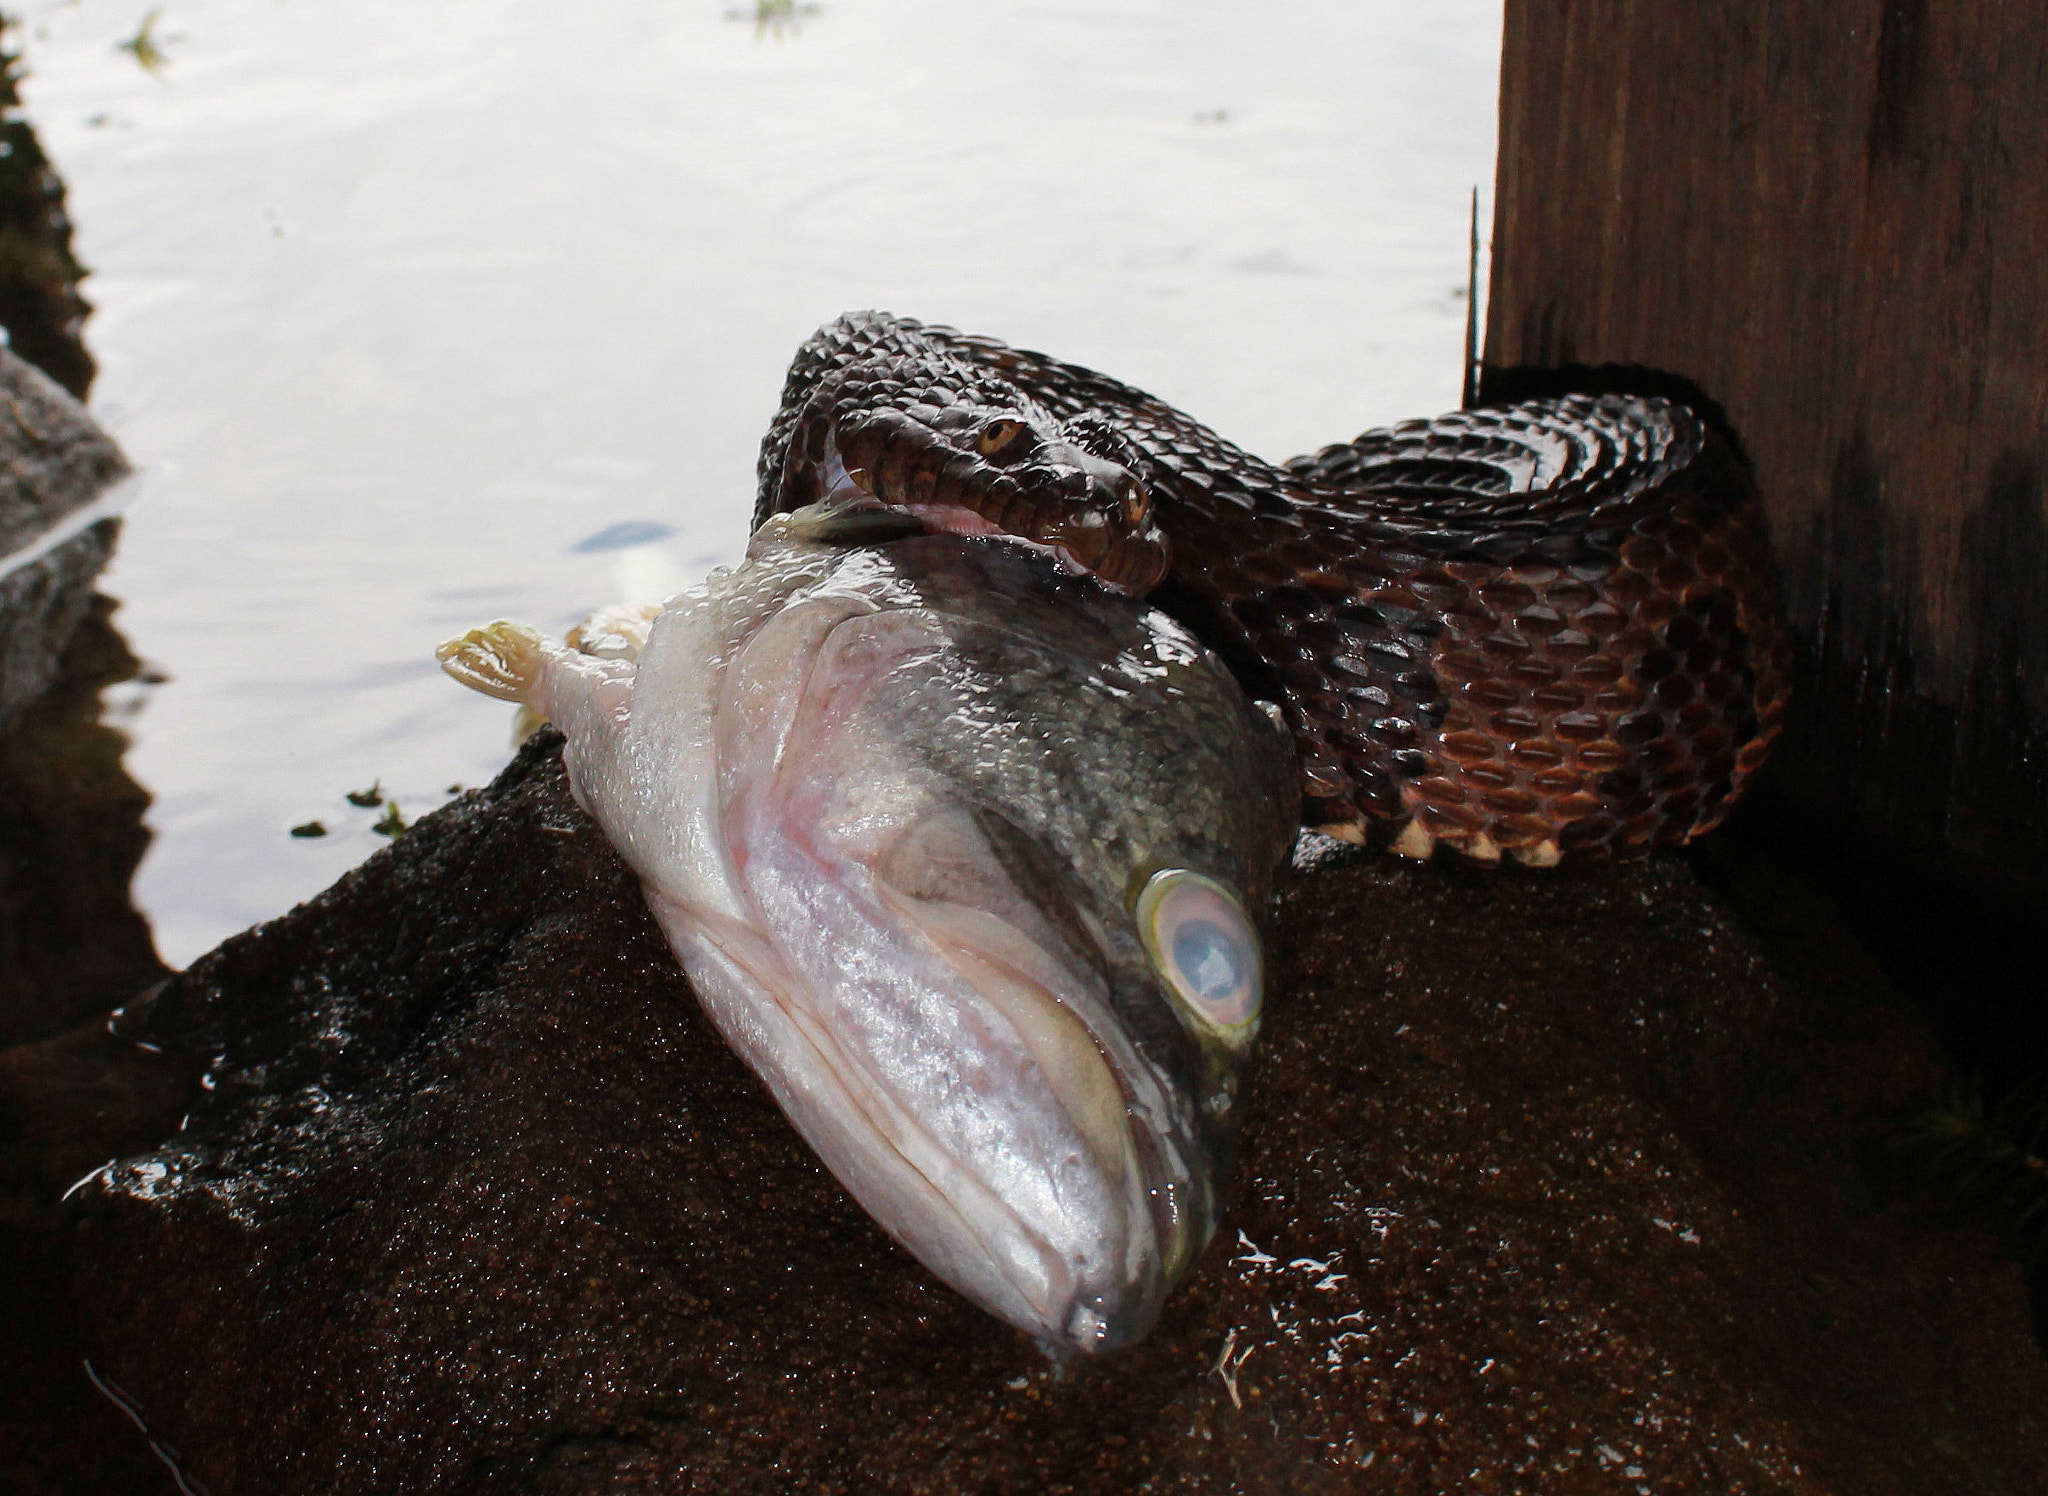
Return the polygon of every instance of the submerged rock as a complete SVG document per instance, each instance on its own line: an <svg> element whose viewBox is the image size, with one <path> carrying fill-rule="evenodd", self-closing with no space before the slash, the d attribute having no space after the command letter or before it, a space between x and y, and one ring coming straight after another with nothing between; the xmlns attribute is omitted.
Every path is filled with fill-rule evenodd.
<svg viewBox="0 0 2048 1496"><path fill-rule="evenodd" d="M1527 879L1363 863L1299 875L1284 898L1276 995L1226 1224L1146 1342L1096 1363L1054 1368L1031 1343L941 1287L849 1202L702 1018L620 862L568 797L552 734L531 743L498 783L437 813L311 904L231 941L118 1020L122 1038L158 1046L192 1098L189 1124L161 1149L113 1163L73 1196L66 1250L93 1371L190 1483L229 1493L748 1492L2030 1492L2048 1488L2048 1368L2022 1334L2017 1270L1865 1192L1854 1159L1899 1101L1938 1075L1927 1041L1894 1009L1856 990L1785 986L1682 862Z"/></svg>

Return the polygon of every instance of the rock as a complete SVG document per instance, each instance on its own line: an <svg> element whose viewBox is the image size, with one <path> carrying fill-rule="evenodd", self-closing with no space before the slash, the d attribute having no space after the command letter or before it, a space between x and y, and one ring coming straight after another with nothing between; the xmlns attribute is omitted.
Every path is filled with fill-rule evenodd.
<svg viewBox="0 0 2048 1496"><path fill-rule="evenodd" d="M1297 877L1283 900L1279 979L1227 1224L1146 1343L1100 1362L1053 1368L1035 1347L938 1286L849 1203L702 1019L621 865L566 794L556 736L543 733L495 784L426 819L319 899L229 942L119 1019L113 1037L155 1080L133 1086L132 1128L192 1108L166 1145L113 1163L73 1196L60 1239L92 1368L133 1416L95 1415L219 1496L364 1493L1197 1492L2037 1492L2048 1488L2048 1368L2023 1335L2017 1270L1869 1190L1856 1161L1899 1102L1940 1075L1928 1041L1888 1000L1853 983L1788 985L1683 862L1526 878L1362 862ZM48 1059L0 1066L0 1085L51 1098Z"/></svg>
<svg viewBox="0 0 2048 1496"><path fill-rule="evenodd" d="M0 729L54 681L63 649L90 607L93 581L111 553L119 521L109 518L70 532L92 504L129 471L125 458L79 403L43 373L5 349L0 349Z"/></svg>
<svg viewBox="0 0 2048 1496"><path fill-rule="evenodd" d="M167 1478L154 1453L81 1373L82 1354L54 1285L62 1280L72 1239L62 1226L59 1202L65 1188L110 1156L147 1148L176 1128L192 1088L190 1067L138 1047L100 1016L64 1034L0 1049L0 1347L0 1489L12 1496L106 1496L159 1491ZM0 741L0 755L15 744Z"/></svg>

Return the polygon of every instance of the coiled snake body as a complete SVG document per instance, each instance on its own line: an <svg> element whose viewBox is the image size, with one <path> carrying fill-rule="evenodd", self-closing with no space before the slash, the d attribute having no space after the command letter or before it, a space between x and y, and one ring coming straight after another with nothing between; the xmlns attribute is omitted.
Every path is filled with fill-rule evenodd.
<svg viewBox="0 0 2048 1496"><path fill-rule="evenodd" d="M1538 865L1636 855L1685 842L1719 823L1767 754L1787 704L1788 654L1756 492L1741 459L1686 406L1638 396L1579 396L1470 410L1373 431L1277 467L1234 446L1181 412L1109 377L994 341L879 313L855 313L821 330L798 353L762 454L756 518L814 503L904 511L932 528L1022 537L1177 616L1233 666L1252 694L1277 703L1298 745L1307 825L1421 858L1444 845L1472 859Z"/></svg>

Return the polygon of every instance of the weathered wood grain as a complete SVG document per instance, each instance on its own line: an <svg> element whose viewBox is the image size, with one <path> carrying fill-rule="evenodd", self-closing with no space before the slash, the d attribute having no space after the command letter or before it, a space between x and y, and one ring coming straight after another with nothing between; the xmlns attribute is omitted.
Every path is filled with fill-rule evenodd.
<svg viewBox="0 0 2048 1496"><path fill-rule="evenodd" d="M1887 845L1935 846L2000 875L2037 878L2048 863L2048 799L2040 785L2048 720L2048 526L2042 506L2048 423L2048 9L2024 0L1697 0L1683 7L1612 0L1508 0L1504 46L1500 170L1484 395L1519 394L1565 366L1630 365L1695 387L1719 405L1757 466L1805 659L1805 730L1788 743L1781 785ZM1611 384L1648 378L1609 370Z"/></svg>

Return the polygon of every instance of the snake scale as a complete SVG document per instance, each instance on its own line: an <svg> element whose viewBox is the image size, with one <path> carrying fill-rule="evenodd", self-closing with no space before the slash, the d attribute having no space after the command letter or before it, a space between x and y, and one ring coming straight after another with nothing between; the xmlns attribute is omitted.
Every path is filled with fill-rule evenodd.
<svg viewBox="0 0 2048 1496"><path fill-rule="evenodd" d="M1306 825L1422 858L1444 847L1471 860L1541 866L1635 856L1686 842L1720 823L1766 757L1788 704L1789 655L1756 488L1742 459L1688 407L1652 397L1579 395L1463 411L1375 430L1275 467L1168 405L1102 374L980 336L868 311L825 326L798 352L762 453L756 518L814 503L903 511L931 528L1024 538L1177 617L1231 665L1252 695L1278 704L1298 748Z"/></svg>

